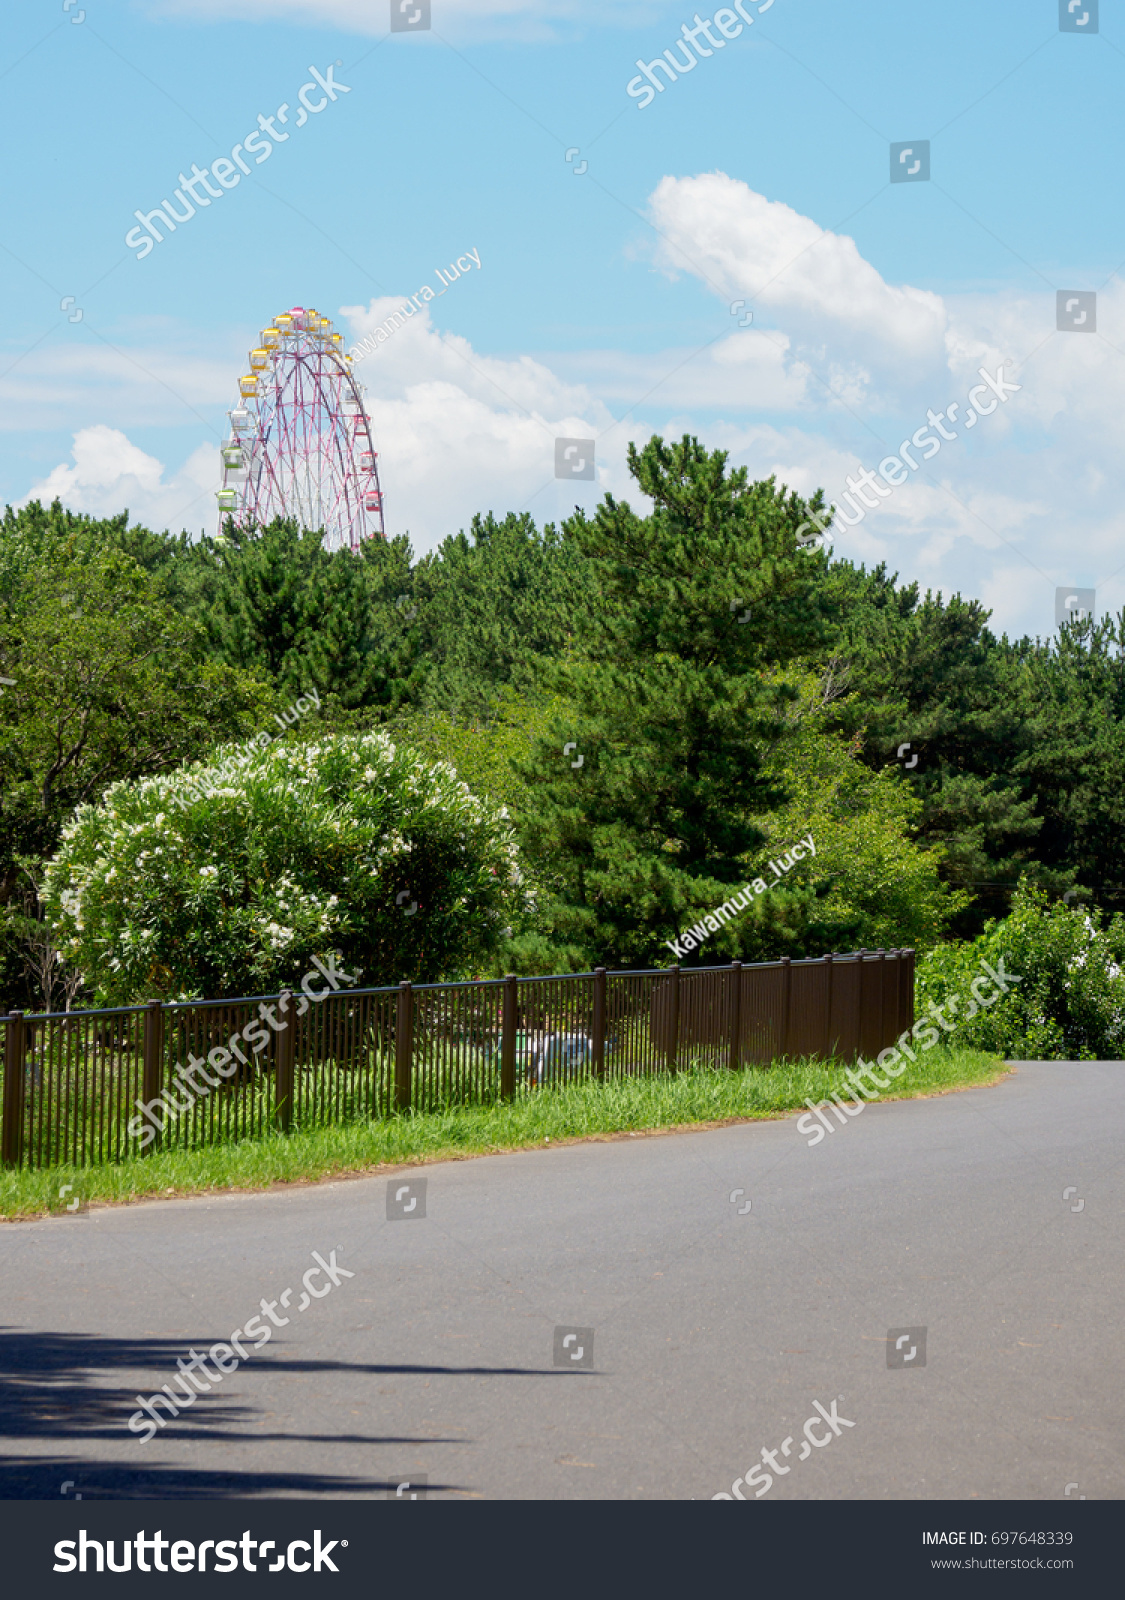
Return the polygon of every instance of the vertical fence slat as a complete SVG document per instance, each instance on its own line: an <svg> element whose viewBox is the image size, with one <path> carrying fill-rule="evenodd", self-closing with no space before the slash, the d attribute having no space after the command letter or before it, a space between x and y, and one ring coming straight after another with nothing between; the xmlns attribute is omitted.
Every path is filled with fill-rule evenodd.
<svg viewBox="0 0 1125 1600"><path fill-rule="evenodd" d="M395 1038L396 1049L395 1068L395 1091L394 1098L395 1110L409 1110L412 1100L413 1038L413 996L411 982L403 979L399 986Z"/></svg>
<svg viewBox="0 0 1125 1600"><path fill-rule="evenodd" d="M784 1058L788 1057L790 1045L790 1029L792 972L791 959L787 956L781 958L782 970L781 1029L779 1054Z"/></svg>
<svg viewBox="0 0 1125 1600"><path fill-rule="evenodd" d="M914 950L908 948L899 951L898 1013L897 1024L897 1033L898 1037L912 1029L914 1024Z"/></svg>
<svg viewBox="0 0 1125 1600"><path fill-rule="evenodd" d="M731 988L729 1069L737 1070L741 1067L742 1047L741 1012L742 994L742 962L734 961L731 966L730 984Z"/></svg>
<svg viewBox="0 0 1125 1600"><path fill-rule="evenodd" d="M0 1131L0 1160L7 1165L19 1165L22 1154L22 1138L24 1111L24 1021L22 1012L16 1010L7 1018L4 1069L3 1125Z"/></svg>
<svg viewBox="0 0 1125 1600"><path fill-rule="evenodd" d="M667 1065L669 1072L674 1073L677 1069L679 1050L681 1003L680 964L674 964L670 971L669 1004L667 1054Z"/></svg>
<svg viewBox="0 0 1125 1600"><path fill-rule="evenodd" d="M599 1080L605 1077L606 999L607 992L605 967L597 967L594 973L591 1036L592 1071Z"/></svg>
<svg viewBox="0 0 1125 1600"><path fill-rule="evenodd" d="M515 1091L516 1041L518 1013L518 981L515 975L507 974L504 980L502 1011L500 1093L502 1099L513 1098ZM530 1057L526 1065L526 1074L530 1077ZM531 1052L524 1051L529 1057Z"/></svg>
<svg viewBox="0 0 1125 1600"><path fill-rule="evenodd" d="M159 1099L163 1086L162 1032L163 1012L160 1000L150 999L146 1005L144 1016L142 1084L142 1097L146 1106ZM162 1133L157 1132L153 1144L155 1148L162 1142Z"/></svg>
<svg viewBox="0 0 1125 1600"><path fill-rule="evenodd" d="M279 1035L276 1062L275 1116L282 1131L289 1132L292 1124L296 1050L295 1030L296 1019L295 1014L286 1014L287 1025ZM285 999L292 1000L292 994L285 990Z"/></svg>

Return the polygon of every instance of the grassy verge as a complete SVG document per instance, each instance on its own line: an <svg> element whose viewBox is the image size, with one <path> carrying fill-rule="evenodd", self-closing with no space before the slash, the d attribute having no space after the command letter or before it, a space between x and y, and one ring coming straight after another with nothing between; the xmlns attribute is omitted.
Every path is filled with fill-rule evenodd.
<svg viewBox="0 0 1125 1600"><path fill-rule="evenodd" d="M48 1171L0 1170L0 1217L7 1220L46 1213L63 1186L72 1186L63 1203L121 1203L142 1198L264 1188L277 1183L304 1182L381 1167L463 1157L614 1134L775 1117L801 1109L807 1097L817 1102L834 1091L851 1096L840 1065L818 1061L778 1062L768 1070L718 1071L691 1068L677 1074L576 1085L519 1096L512 1102L301 1131L191 1152L156 1153L117 1165L80 1169L59 1167ZM1008 1070L999 1058L978 1051L936 1049L922 1054L881 1098L907 1098L998 1082Z"/></svg>

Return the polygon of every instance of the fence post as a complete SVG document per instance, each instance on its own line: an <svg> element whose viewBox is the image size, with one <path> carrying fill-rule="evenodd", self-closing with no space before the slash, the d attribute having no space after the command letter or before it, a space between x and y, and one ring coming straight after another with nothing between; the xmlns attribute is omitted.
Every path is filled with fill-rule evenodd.
<svg viewBox="0 0 1125 1600"><path fill-rule="evenodd" d="M163 1010L161 1000L151 998L146 1004L144 1018L142 1084L142 1101L146 1107L161 1099L163 1088ZM156 1128L153 1149L157 1148L162 1141L163 1117L158 1122L153 1118Z"/></svg>
<svg viewBox="0 0 1125 1600"><path fill-rule="evenodd" d="M781 959L783 975L782 1023L779 1055L783 1058L787 1058L790 1039L790 1031L791 987L792 982L791 969L791 959L784 955Z"/></svg>
<svg viewBox="0 0 1125 1600"><path fill-rule="evenodd" d="M592 1042L593 1065L595 1076L599 1079L604 1078L605 1066L604 1060L606 1009L606 968L599 967L594 970L593 995Z"/></svg>
<svg viewBox="0 0 1125 1600"><path fill-rule="evenodd" d="M830 953L824 956L823 960L827 967L827 990L825 1002L825 1060L831 1059L833 1052L833 1041L831 1029L834 964L834 955Z"/></svg>
<svg viewBox="0 0 1125 1600"><path fill-rule="evenodd" d="M502 1018L500 1094L502 1099L512 1099L515 1093L516 1040L518 1013L518 980L515 974L507 974L504 979Z"/></svg>
<svg viewBox="0 0 1125 1600"><path fill-rule="evenodd" d="M667 1070L673 1074L677 1071L680 1031L680 964L674 964L670 971L667 1059Z"/></svg>
<svg viewBox="0 0 1125 1600"><path fill-rule="evenodd" d="M913 952L904 948L897 951L896 1018L896 1033L899 1038L904 1031L909 1032L913 1025L911 969Z"/></svg>
<svg viewBox="0 0 1125 1600"><path fill-rule="evenodd" d="M6 1021L4 1090L3 1099L3 1120L0 1129L0 1164L18 1166L22 1157L22 1143L25 1075L23 1011L15 1011L10 1014Z"/></svg>
<svg viewBox="0 0 1125 1600"><path fill-rule="evenodd" d="M286 1004L286 1025L277 1038L275 1109L277 1120L283 1132L289 1132L291 1128L295 1081L295 1036L296 1014L290 1011ZM287 1001L292 999L292 994L286 990L284 997Z"/></svg>
<svg viewBox="0 0 1125 1600"><path fill-rule="evenodd" d="M412 1089L413 1039L413 1004L412 987L409 980L401 980L398 994L396 1028L395 1091L395 1111L409 1110L411 1106Z"/></svg>
<svg viewBox="0 0 1125 1600"><path fill-rule="evenodd" d="M738 1070L741 1065L742 1047L741 1012L742 986L742 963L734 960L731 967L732 1000L731 1011L731 1040L729 1066L731 1070Z"/></svg>

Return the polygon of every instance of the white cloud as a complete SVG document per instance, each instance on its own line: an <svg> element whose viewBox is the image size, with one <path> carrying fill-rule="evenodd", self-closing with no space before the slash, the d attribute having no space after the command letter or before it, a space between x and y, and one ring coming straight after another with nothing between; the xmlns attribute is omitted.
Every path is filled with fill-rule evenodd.
<svg viewBox="0 0 1125 1600"><path fill-rule="evenodd" d="M214 494L218 480L218 455L212 446L202 443L173 477L165 482L163 464L137 447L120 431L102 424L81 429L75 434L71 462L58 465L19 502L20 506L36 499L46 506L58 498L68 509L97 516L115 516L128 507L131 521L161 530L195 530L203 526L212 531L216 516Z"/></svg>
<svg viewBox="0 0 1125 1600"><path fill-rule="evenodd" d="M650 197L650 216L661 236L656 261L670 275L689 272L725 301L743 297L772 312L802 354L837 365L839 383L873 366L897 377L945 362L944 345L947 317L942 298L925 289L889 286L848 236L833 234L778 200L774 202L720 171L692 177L664 177Z"/></svg>
<svg viewBox="0 0 1125 1600"><path fill-rule="evenodd" d="M440 332L432 322L428 301L371 352L354 361L356 377L378 395L404 395L420 381L449 382L482 402L505 409L551 413L583 411L594 404L586 385L563 383L549 368L527 355L513 359L482 356L460 335ZM340 313L354 329L353 350L405 304L402 297L378 297L365 306L341 306Z"/></svg>
<svg viewBox="0 0 1125 1600"><path fill-rule="evenodd" d="M410 532L414 549L423 552L469 523L473 511L530 510L540 522L568 514L576 501L590 505L605 488L623 488L624 463L600 461L596 481L560 482L554 478L554 442L557 437L597 438L613 426L613 415L586 385L568 383L531 356L510 359L481 356L461 335L443 334L432 325L429 303L356 364L380 455L389 530ZM340 309L359 339L372 334L404 302L390 297ZM613 455L623 457L623 445L616 444Z"/></svg>

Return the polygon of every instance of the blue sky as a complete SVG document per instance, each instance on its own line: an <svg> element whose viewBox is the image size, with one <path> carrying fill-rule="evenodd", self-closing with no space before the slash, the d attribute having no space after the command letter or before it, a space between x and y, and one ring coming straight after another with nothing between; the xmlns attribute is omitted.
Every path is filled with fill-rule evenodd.
<svg viewBox="0 0 1125 1600"><path fill-rule="evenodd" d="M53 497L98 514L125 508L152 526L214 527L219 445L248 350L277 311L311 302L354 341L469 249L475 265L359 366L380 451L389 526L424 551L486 509L553 519L609 490L631 497L626 442L691 430L750 470L835 499L955 401L954 437L834 539L837 552L985 600L1008 632L1052 632L1056 586L1097 587L1099 612L1125 605L1125 523L1119 503L1118 436L1125 395L1125 306L1119 164L1125 84L1125 0L1102 0L1096 32L1061 32L1059 0L948 0L942 7L743 0L752 24L704 57L643 106L626 85L715 7L601 0L432 0L430 29L390 33L391 0L88 0L13 7L0 57L8 151L2 266L7 314L0 364L3 498ZM208 167L287 101L286 141L141 260L125 234L197 165ZM596 438L596 481L554 479L554 438ZM890 184L890 143L930 140L931 180ZM1096 292L1096 332L1056 329L1056 291ZM968 391L1002 364L1013 391L965 430ZM297 128L298 90L328 68L346 89Z"/></svg>

